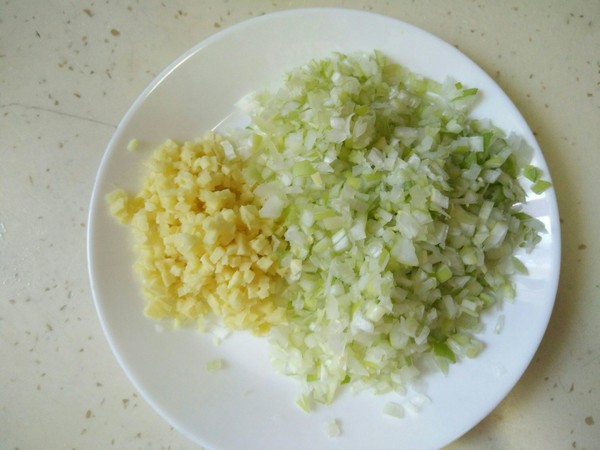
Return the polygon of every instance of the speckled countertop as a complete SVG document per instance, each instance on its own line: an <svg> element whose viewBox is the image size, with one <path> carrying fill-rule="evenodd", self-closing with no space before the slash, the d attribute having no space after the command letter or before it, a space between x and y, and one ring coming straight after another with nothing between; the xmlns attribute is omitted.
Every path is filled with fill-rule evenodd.
<svg viewBox="0 0 600 450"><path fill-rule="evenodd" d="M448 448L455 449L599 449L600 443L600 203L598 175L600 159L600 1L567 1L350 1L143 1L1 0L0 11L0 361L0 449L191 449L196 447L168 425L137 394L110 351L97 319L88 283L85 242L88 204L96 171L105 148L120 119L145 86L178 55L216 31L262 13L300 6L342 6L384 13L426 29L458 47L495 78L525 116L540 143L554 179L561 213L563 248L562 275L555 309L547 332L533 362L512 392L486 419Z"/></svg>

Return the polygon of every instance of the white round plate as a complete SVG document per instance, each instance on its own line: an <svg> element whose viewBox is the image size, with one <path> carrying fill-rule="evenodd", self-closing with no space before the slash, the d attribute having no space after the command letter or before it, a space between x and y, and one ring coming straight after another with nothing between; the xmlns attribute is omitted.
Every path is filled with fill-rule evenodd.
<svg viewBox="0 0 600 450"><path fill-rule="evenodd" d="M151 149L169 138L181 140L202 136L207 130L236 123L235 103L250 91L277 86L288 69L335 52L371 51L377 49L411 70L442 82L448 76L481 90L483 96L473 115L491 119L499 127L523 136L535 150L534 164L548 172L543 156L528 126L508 97L482 69L451 45L411 25L384 16L346 9L306 9L284 11L249 20L217 33L184 54L159 75L139 97L124 118L108 146L95 183L89 215L88 250L90 281L100 321L114 354L139 392L170 424L198 444L211 449L359 449L438 448L452 442L490 413L514 386L530 362L542 338L554 304L560 266L560 234L556 198L552 189L538 196L532 194L526 210L546 224L547 232L533 253L523 256L531 275L517 279L518 296L514 304L504 306L505 324L500 335L493 332L497 316L489 315L482 338L488 346L478 358L453 365L448 376L430 373L424 379L430 401L419 414L397 419L382 415L382 407L395 396L378 396L366 391L357 396L344 394L331 405L306 414L295 405L296 381L275 374L268 361L266 340L236 332L217 347L210 336L193 330L158 331L156 323L144 317L140 285L132 271L133 256L128 228L118 225L108 212L104 196L117 186L135 192L140 186L144 163ZM336 438L328 438L323 424L337 418L342 434ZM207 361L223 357L227 367L214 373L206 370ZM135 137L142 142L142 150L128 153L126 144Z"/></svg>

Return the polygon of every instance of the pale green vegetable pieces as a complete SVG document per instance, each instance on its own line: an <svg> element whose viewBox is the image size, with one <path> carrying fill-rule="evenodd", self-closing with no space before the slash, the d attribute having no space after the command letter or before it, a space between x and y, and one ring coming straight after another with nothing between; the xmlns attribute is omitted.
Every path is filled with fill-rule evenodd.
<svg viewBox="0 0 600 450"><path fill-rule="evenodd" d="M303 383L298 404L308 411L312 400L329 404L344 384L357 391L368 387L377 393L401 391L419 375L415 362L429 358L443 370L462 357L475 357L484 347L474 336L481 328L480 313L515 293L511 274L527 270L514 255L519 246L531 250L540 239L543 225L520 210L527 197L518 177L523 176L534 181L534 192L547 188L537 169L529 165L532 151L523 140L468 116L479 91L454 82L439 83L413 73L378 53L334 56L311 62L290 72L279 91L257 93L251 101L249 135L253 165L245 174L270 206L269 212L284 223L286 244L276 253L281 265L288 269L288 285L283 294L288 306L288 324L274 328L270 334L272 362L280 372L297 377Z"/></svg>

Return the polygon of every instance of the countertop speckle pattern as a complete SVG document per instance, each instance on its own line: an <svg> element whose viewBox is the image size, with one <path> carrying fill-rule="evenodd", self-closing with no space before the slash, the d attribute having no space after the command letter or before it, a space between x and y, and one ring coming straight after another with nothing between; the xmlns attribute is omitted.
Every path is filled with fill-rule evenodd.
<svg viewBox="0 0 600 450"><path fill-rule="evenodd" d="M537 136L553 176L561 213L563 248L562 273L555 310L539 351L515 390L485 419L448 449L599 449L600 443L600 203L598 175L600 159L600 1L511 1L327 1L142 1L1 0L0 11L0 361L0 449L195 449L194 445L167 424L139 396L113 357L96 316L87 278L85 241L88 204L96 172L105 148L122 116L146 85L177 56L211 34L246 19L276 10L308 6L341 6L379 12L419 26L455 45L488 72L511 97Z"/></svg>

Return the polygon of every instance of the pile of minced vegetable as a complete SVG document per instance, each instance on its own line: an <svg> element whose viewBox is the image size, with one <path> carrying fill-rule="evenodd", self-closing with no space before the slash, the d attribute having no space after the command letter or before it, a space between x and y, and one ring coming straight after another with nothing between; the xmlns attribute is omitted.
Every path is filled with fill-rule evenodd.
<svg viewBox="0 0 600 450"><path fill-rule="evenodd" d="M313 401L329 404L344 384L355 390L370 388L377 393L401 391L419 376L418 365L424 360L434 361L442 371L462 357L475 357L484 346L475 336L481 329L481 312L515 296L512 274L528 271L515 255L518 248L534 249L544 225L521 210L525 199L524 182L537 194L549 187L540 170L530 165L531 151L523 140L468 116L479 92L453 81L439 83L413 73L375 52L349 55L335 54L327 59L311 61L287 74L282 87L275 92L257 92L242 102L250 121L247 128L183 143L167 141L152 155L142 190L133 197L118 189L108 196L111 212L133 230L137 255L136 269L143 282L147 316L157 319L174 318L177 323L199 321L215 314L229 329L246 329L269 337L273 366L281 373L297 377L302 385L297 404L307 411Z"/></svg>

